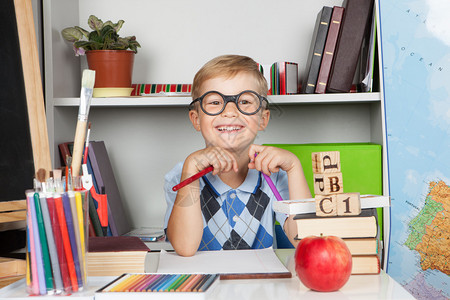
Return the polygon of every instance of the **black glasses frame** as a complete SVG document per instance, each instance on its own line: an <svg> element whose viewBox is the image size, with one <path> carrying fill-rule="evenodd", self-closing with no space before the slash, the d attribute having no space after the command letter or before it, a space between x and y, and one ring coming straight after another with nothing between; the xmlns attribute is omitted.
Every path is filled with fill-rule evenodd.
<svg viewBox="0 0 450 300"><path fill-rule="evenodd" d="M200 102L200 106L203 112L208 115L213 116L221 114L224 110L226 106L229 102L233 102L241 113L245 115L253 115L257 113L261 110L263 101L266 101L267 105L269 103L266 97L260 95L256 92L251 90L245 90L235 95L225 95L217 91L209 91L205 93L201 96L195 99L191 102L189 106L189 110L193 110L195 102ZM223 99L224 100L224 104L222 108L219 112L212 114L204 110L202 103L203 99L209 94L212 94L210 93L216 93L220 95ZM252 113L248 113L241 110L238 104L238 100L241 95L249 92L255 95L260 101L259 106L256 111Z"/></svg>

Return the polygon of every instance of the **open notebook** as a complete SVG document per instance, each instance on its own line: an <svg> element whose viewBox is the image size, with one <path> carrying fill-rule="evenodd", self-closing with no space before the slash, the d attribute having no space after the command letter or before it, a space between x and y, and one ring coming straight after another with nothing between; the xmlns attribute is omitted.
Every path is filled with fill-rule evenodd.
<svg viewBox="0 0 450 300"><path fill-rule="evenodd" d="M221 279L235 279L258 278L290 278L292 275L287 268L283 265L274 252L272 248L262 249L210 251L198 251L193 257L183 257L178 255L174 252L167 252L161 249L159 264L157 273L219 273Z"/></svg>

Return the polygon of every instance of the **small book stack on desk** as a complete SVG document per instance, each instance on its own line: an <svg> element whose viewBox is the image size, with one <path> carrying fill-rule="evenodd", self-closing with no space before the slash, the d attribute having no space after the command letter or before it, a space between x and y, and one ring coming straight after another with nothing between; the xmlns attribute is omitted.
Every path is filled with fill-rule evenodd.
<svg viewBox="0 0 450 300"><path fill-rule="evenodd" d="M342 238L347 245L352 255L352 274L380 274L379 241L379 232L376 208L369 208L361 209L361 198L359 193L344 193L343 175L341 171L339 151L331 151L327 152L312 152L312 167L314 183L315 202L315 212L306 214L297 214L294 218L297 224L297 239L302 239L311 236L336 236Z"/></svg>
<svg viewBox="0 0 450 300"><path fill-rule="evenodd" d="M318 236L322 235L327 236L333 235L342 238L348 247L352 255L353 266L352 269L352 274L379 274L380 270L380 248L379 233L377 221L377 213L375 208L371 208L362 210L361 214L353 217L348 216L326 217L317 217L315 213L303 214L297 214L294 218L298 227L298 234L297 238L301 239L311 235Z"/></svg>
<svg viewBox="0 0 450 300"><path fill-rule="evenodd" d="M147 253L150 249L138 237L124 236L112 237L90 237L88 242L87 267L88 276L118 276L127 273L144 273L145 260Z"/></svg>

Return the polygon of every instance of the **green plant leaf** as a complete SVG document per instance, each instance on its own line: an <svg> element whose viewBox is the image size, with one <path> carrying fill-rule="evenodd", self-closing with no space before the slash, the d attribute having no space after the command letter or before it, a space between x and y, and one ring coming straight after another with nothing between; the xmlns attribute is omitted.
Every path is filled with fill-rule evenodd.
<svg viewBox="0 0 450 300"><path fill-rule="evenodd" d="M61 32L62 36L65 40L70 42L74 42L78 41L83 38L83 34L80 30L75 27L70 27L63 29Z"/></svg>
<svg viewBox="0 0 450 300"><path fill-rule="evenodd" d="M91 29L99 32L103 27L103 22L95 16L93 15L91 15L88 20L88 24Z"/></svg>
<svg viewBox="0 0 450 300"><path fill-rule="evenodd" d="M81 32L86 39L88 39L89 35L89 32L86 30L78 26L74 26L74 28L75 28Z"/></svg>

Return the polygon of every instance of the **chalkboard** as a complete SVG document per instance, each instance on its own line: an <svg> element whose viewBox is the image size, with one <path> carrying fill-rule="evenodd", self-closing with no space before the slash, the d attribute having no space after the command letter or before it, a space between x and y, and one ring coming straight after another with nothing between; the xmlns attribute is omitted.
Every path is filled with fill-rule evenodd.
<svg viewBox="0 0 450 300"><path fill-rule="evenodd" d="M42 85L40 80L39 65L32 13L30 0L0 0L0 35L2 39L0 46L0 202L25 199L25 190L33 187L33 179L35 172L38 168L43 168L48 172L51 168L46 121L43 103Z"/></svg>

